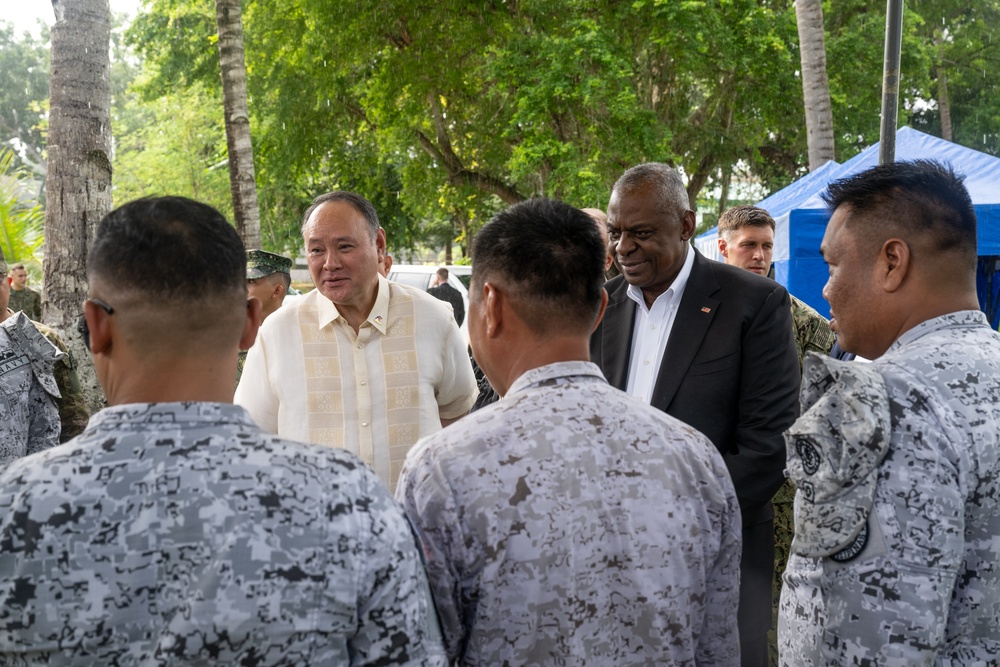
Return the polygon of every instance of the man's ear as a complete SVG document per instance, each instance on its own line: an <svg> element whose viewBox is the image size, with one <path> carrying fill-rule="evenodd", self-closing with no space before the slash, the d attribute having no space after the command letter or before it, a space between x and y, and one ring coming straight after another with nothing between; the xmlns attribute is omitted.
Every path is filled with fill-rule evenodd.
<svg viewBox="0 0 1000 667"><path fill-rule="evenodd" d="M253 344L256 338L257 332L262 321L262 305L259 299L255 297L248 297L246 308L246 318L243 331L241 335L239 346L240 350L248 350Z"/></svg>
<svg viewBox="0 0 1000 667"><path fill-rule="evenodd" d="M904 240L897 238L890 238L884 242L877 259L879 266L878 278L881 280L883 289L887 292L895 292L904 284L909 272L911 258L909 246Z"/></svg>
<svg viewBox="0 0 1000 667"><path fill-rule="evenodd" d="M609 297L608 293L606 289L602 288L601 290L602 300L601 306L598 314L593 325L591 333L593 333L602 320L604 315L606 311L606 307L609 301Z"/></svg>
<svg viewBox="0 0 1000 667"><path fill-rule="evenodd" d="M379 262L381 263L385 261L385 257L387 253L387 244L385 230L380 227L377 232L375 240L377 251L377 257Z"/></svg>
<svg viewBox="0 0 1000 667"><path fill-rule="evenodd" d="M115 328L112 315L90 300L86 300L83 304L83 311L89 332L90 344L90 350L93 355L97 355L106 351L112 346Z"/></svg>
<svg viewBox="0 0 1000 667"><path fill-rule="evenodd" d="M488 337L493 338L497 336L502 329L504 316L503 311L506 300L506 296L498 287L488 281L483 286L483 296L486 331Z"/></svg>
<svg viewBox="0 0 1000 667"><path fill-rule="evenodd" d="M687 210L682 219L682 226L681 239L688 242L693 236L697 223L695 211Z"/></svg>
<svg viewBox="0 0 1000 667"><path fill-rule="evenodd" d="M717 238L718 248L720 253L723 258L728 258L727 251L727 244L724 238Z"/></svg>

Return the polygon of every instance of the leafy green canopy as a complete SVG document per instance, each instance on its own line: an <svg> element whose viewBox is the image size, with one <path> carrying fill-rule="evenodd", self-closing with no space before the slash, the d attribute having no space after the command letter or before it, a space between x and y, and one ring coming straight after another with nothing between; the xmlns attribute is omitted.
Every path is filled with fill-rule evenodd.
<svg viewBox="0 0 1000 667"><path fill-rule="evenodd" d="M10 148L1 148L0 153L0 248L8 265L24 263L26 268L36 281L41 277L41 261L40 252L43 241L44 213L40 205L33 203L36 195L33 191L33 182L27 168L15 165L15 153Z"/></svg>
<svg viewBox="0 0 1000 667"><path fill-rule="evenodd" d="M436 0L255 0L245 5L244 28L254 143L265 245L279 249L297 247L300 215L312 196L335 187L360 191L376 204L393 248L466 239L499 207L536 195L554 196L582 206L606 207L610 186L625 168L645 160L667 161L684 169L692 199L718 198L736 169L769 192L804 173L806 147L794 6L790 0L633 0L627 3L591 0ZM211 146L221 147L221 104L212 103L219 90L213 3L208 0L150 0L128 34L146 63L139 90L147 100L180 96L191 104L212 106L199 121L171 111L159 131L179 133L181 124L200 122L207 134L220 132ZM838 156L842 160L878 138L884 16L861 0L845 0L826 7L828 61ZM950 2L926 0L907 10L902 122L928 114L919 101L932 99L932 45L924 27ZM989 86L973 86L977 64L996 49L966 23L954 24L951 53L971 63L956 78L954 99L988 122ZM983 65L995 97L998 68ZM966 128L976 125L964 110L954 112Z"/></svg>

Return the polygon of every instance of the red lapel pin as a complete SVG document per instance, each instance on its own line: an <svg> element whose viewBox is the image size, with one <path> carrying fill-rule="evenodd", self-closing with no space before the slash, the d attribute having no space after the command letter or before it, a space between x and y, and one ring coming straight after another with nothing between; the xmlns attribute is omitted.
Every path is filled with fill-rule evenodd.
<svg viewBox="0 0 1000 667"><path fill-rule="evenodd" d="M701 310L701 312L706 313L710 313L711 309L710 307L702 307Z"/></svg>

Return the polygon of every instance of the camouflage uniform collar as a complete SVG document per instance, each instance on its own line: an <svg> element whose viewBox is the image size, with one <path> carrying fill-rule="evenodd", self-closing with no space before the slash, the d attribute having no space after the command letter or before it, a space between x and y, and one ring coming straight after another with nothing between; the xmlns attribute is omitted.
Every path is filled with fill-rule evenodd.
<svg viewBox="0 0 1000 667"><path fill-rule="evenodd" d="M905 332L892 344L887 352L891 352L916 340L926 335L949 328L956 327L985 326L989 327L989 323L984 313L979 310L964 310L950 313L926 320Z"/></svg>
<svg viewBox="0 0 1000 667"><path fill-rule="evenodd" d="M6 332L12 342L29 359L33 373L46 392L55 397L62 397L53 376L54 363L66 355L47 340L23 312L17 312L0 324Z"/></svg>
<svg viewBox="0 0 1000 667"><path fill-rule="evenodd" d="M531 369L519 376L512 384L506 395L509 396L537 385L575 376L592 376L602 381L606 382L603 374L598 366L588 361L568 361L553 363Z"/></svg>
<svg viewBox="0 0 1000 667"><path fill-rule="evenodd" d="M809 354L804 361L801 396L802 415L785 434L787 457L787 474L798 489L794 501L795 534L791 548L796 554L816 558L833 556L847 549L863 531L874 503L879 466L888 451L891 428L887 388L879 369L872 364L857 362L844 362L816 354Z"/></svg>
<svg viewBox="0 0 1000 667"><path fill-rule="evenodd" d="M231 403L201 402L187 402L161 403L128 403L105 408L90 418L88 429L116 430L131 425L138 430L153 429L162 429L165 424L180 426L185 425L212 424L216 425L228 422L253 431L259 430L244 408Z"/></svg>

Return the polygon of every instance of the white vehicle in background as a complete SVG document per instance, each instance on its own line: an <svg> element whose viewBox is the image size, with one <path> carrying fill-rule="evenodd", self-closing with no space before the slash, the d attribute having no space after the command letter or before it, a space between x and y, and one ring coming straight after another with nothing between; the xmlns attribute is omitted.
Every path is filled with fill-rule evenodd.
<svg viewBox="0 0 1000 667"><path fill-rule="evenodd" d="M472 269L471 265L447 265L443 267L448 269L450 274L458 277L460 281L464 284L467 290L471 289L471 277Z"/></svg>
<svg viewBox="0 0 1000 667"><path fill-rule="evenodd" d="M410 265L394 263L391 268L387 277L390 281L415 287L424 291L428 290L434 279L439 266L429 265ZM468 281L471 276L471 266L451 266L443 267L449 270L448 284L460 292L463 299L466 315L468 312L469 304L467 283L462 280ZM463 336L468 337L466 317L460 326Z"/></svg>

